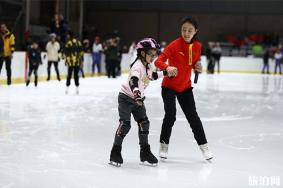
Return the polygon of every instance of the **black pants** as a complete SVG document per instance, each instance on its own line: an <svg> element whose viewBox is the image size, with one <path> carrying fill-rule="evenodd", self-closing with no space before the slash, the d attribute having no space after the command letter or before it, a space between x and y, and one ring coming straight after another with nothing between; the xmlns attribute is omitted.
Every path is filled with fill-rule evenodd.
<svg viewBox="0 0 283 188"><path fill-rule="evenodd" d="M30 81L31 75L33 73L34 73L34 77L35 77L34 81L35 85L37 85L38 79L38 73L37 75L39 64L37 63L35 64L30 64L29 67L28 77L28 81Z"/></svg>
<svg viewBox="0 0 283 188"><path fill-rule="evenodd" d="M118 108L119 114L119 119L120 123L115 135L114 145L121 145L125 136L126 136L129 131L131 127L131 114L133 114L133 116L139 127L139 143L140 145L144 145L148 144L148 140L149 128L150 124L147 116L145 106L139 106L134 99L133 99L126 95L122 93L119 93L118 100L118 104L119 104Z"/></svg>
<svg viewBox="0 0 283 188"><path fill-rule="evenodd" d="M66 86L70 86L71 82L71 78L74 71L74 75L75 85L78 86L79 86L79 75L80 67L78 66L69 66L68 68L68 72L67 77Z"/></svg>
<svg viewBox="0 0 283 188"><path fill-rule="evenodd" d="M47 80L50 80L50 76L51 68L52 64L54 64L55 69L58 81L59 79L60 81L60 76L58 66L58 61L48 61L48 65L47 70L48 76Z"/></svg>
<svg viewBox="0 0 283 188"><path fill-rule="evenodd" d="M116 76L121 76L121 61L116 61Z"/></svg>
<svg viewBox="0 0 283 188"><path fill-rule="evenodd" d="M215 66L217 66L217 72L220 73L220 57L218 54L215 58L215 64L214 62Z"/></svg>
<svg viewBox="0 0 283 188"><path fill-rule="evenodd" d="M211 59L208 59L207 69L207 73L210 74L214 74L215 62L213 58L209 58Z"/></svg>
<svg viewBox="0 0 283 188"><path fill-rule="evenodd" d="M184 91L179 93L173 90L163 87L162 88L162 96L164 104L165 114L165 116L163 120L162 128L160 138L160 143L164 143L169 144L170 136L171 136L172 128L176 119L176 97L185 115L187 120L189 123L191 128L194 135L195 140L197 141L198 145L206 144L207 142L202 123L196 111L195 103L193 94L192 89L194 88L190 88Z"/></svg>
<svg viewBox="0 0 283 188"><path fill-rule="evenodd" d="M10 85L11 83L11 74L12 76L11 71L11 57L7 56L9 57L0 57L0 74L2 69L2 67L5 60L5 64L7 75L7 84Z"/></svg>
<svg viewBox="0 0 283 188"><path fill-rule="evenodd" d="M112 76L114 78L116 77L116 73L117 61L115 60L108 60L106 63L106 70L108 78L110 78Z"/></svg>

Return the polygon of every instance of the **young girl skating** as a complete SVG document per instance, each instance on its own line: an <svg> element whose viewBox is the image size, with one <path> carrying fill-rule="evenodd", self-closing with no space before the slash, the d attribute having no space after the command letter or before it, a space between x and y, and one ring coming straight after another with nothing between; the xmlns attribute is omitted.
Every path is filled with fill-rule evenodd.
<svg viewBox="0 0 283 188"><path fill-rule="evenodd" d="M131 64L128 79L126 83L122 85L122 87L118 97L118 102L119 119L120 123L116 132L114 141L110 156L110 164L117 166L121 166L123 159L121 153L123 140L129 131L131 127L131 113L138 124L139 133L140 155L140 162L146 162L157 165L158 161L157 158L153 155L150 149L150 145L148 143L148 138L150 122L149 121L146 113L146 109L143 102L145 97L144 96L144 91L148 85L150 80L156 80L158 77L158 75L150 64L152 63L157 56L157 52L159 48L159 44L155 40L151 38L147 38L140 41L137 45L137 56L134 62Z"/></svg>

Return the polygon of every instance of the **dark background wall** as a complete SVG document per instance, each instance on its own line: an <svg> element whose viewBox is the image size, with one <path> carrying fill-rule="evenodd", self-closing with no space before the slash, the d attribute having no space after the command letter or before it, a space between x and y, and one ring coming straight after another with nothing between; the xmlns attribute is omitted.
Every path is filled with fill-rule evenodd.
<svg viewBox="0 0 283 188"><path fill-rule="evenodd" d="M219 40L223 40L225 35L230 34L242 36L254 33L271 34L276 34L283 35L283 1L277 0L195 0L177 1L171 0L161 1L142 1L138 0L126 1L104 1L95 0L84 2L85 11L84 14L84 25L91 25L95 26L103 37L107 37L110 31L118 29L124 40L128 45L132 40L137 40L143 37L149 36L154 37L160 40L170 41L179 35L179 20L184 16L189 15L194 17L198 20L200 28L199 33L199 37L203 42Z"/></svg>
<svg viewBox="0 0 283 188"><path fill-rule="evenodd" d="M63 14L68 21L70 28L77 34L81 36L82 25L87 34L93 37L94 33L93 26L98 30L98 34L105 38L115 29L119 30L124 42L129 45L134 40L138 40L144 37L152 37L156 38L160 41L170 41L179 36L179 20L184 16L189 15L195 17L199 23L199 39L204 43L211 41L223 41L225 35L232 34L238 36L245 36L253 33L266 34L278 34L283 38L283 0L181 0L115 0L30 0L30 13L29 24L26 24L26 15L27 11L25 7L27 0L0 0L0 21L6 23L10 29L16 33L18 47L23 42L23 33L28 29L26 25L35 26L49 27L54 14L57 12Z"/></svg>

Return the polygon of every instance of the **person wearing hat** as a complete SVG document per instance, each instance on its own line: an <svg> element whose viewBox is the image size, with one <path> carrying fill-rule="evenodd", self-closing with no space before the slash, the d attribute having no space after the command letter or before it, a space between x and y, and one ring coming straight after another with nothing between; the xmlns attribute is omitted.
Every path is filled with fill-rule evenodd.
<svg viewBox="0 0 283 188"><path fill-rule="evenodd" d="M58 70L59 57L60 45L58 41L56 41L56 34L52 33L54 34L50 34L50 41L47 43L46 47L47 55L48 64L47 69L47 81L51 80L50 79L51 69L52 64L53 64L56 72L57 78L58 81L62 80L60 78L59 68Z"/></svg>
<svg viewBox="0 0 283 188"><path fill-rule="evenodd" d="M110 156L110 164L115 166L119 166L123 163L123 159L121 153L122 147L122 143L125 137L128 133L131 127L131 113L138 124L139 135L140 153L140 162L146 162L152 165L157 165L158 161L156 157L152 153L150 149L150 145L148 143L148 138L150 123L146 113L146 109L144 103L144 92L149 84L150 80L155 80L163 76L157 73L155 69L151 64L155 59L158 55L158 51L160 46L154 39L150 38L146 38L137 43L137 56L134 62L130 66L128 81L122 85L121 90L118 97L119 125L116 132L113 145ZM176 69L172 67L168 67L169 74Z"/></svg>

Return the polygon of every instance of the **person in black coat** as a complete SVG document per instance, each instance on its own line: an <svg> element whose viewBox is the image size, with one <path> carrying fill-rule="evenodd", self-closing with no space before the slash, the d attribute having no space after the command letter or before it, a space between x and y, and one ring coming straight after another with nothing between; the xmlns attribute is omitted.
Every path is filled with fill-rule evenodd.
<svg viewBox="0 0 283 188"><path fill-rule="evenodd" d="M29 66L28 78L26 82L26 86L28 86L30 82L30 78L33 71L34 75L35 78L34 81L35 87L37 87L38 79L38 75L37 73L39 65L42 64L41 51L39 49L38 44L37 42L33 42L31 46L28 48L28 52Z"/></svg>
<svg viewBox="0 0 283 188"><path fill-rule="evenodd" d="M264 74L265 73L265 69L267 74L270 74L269 69L269 49L267 49L269 48L265 49L263 56L263 63L262 74Z"/></svg>
<svg viewBox="0 0 283 188"><path fill-rule="evenodd" d="M207 67L207 73L209 74L213 74L214 72L214 63L212 55L211 45L209 44L207 48L206 47L205 55L206 53Z"/></svg>
<svg viewBox="0 0 283 188"><path fill-rule="evenodd" d="M116 39L112 38L111 38L107 40L106 43L104 50L104 51L106 58L106 70L108 78L109 78L112 76L114 78L116 78L117 74L116 70L118 69L119 72L119 65L121 58L120 59L120 54L118 46L118 42Z"/></svg>

